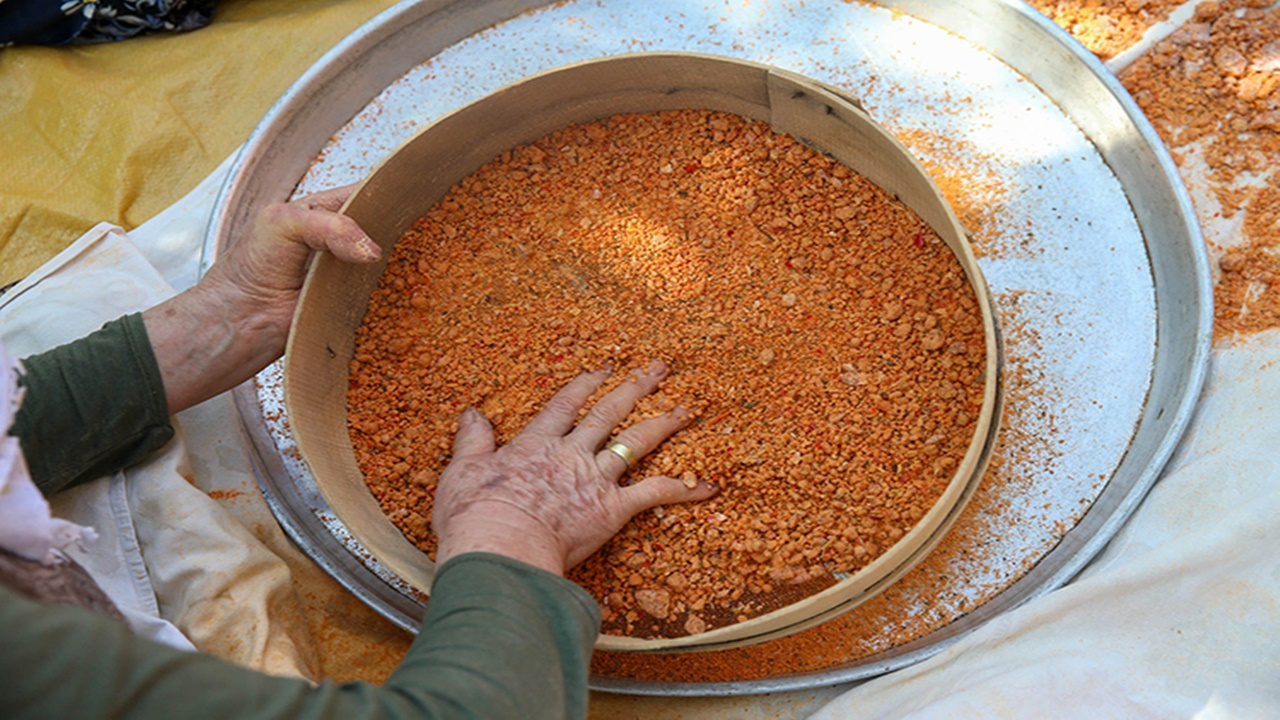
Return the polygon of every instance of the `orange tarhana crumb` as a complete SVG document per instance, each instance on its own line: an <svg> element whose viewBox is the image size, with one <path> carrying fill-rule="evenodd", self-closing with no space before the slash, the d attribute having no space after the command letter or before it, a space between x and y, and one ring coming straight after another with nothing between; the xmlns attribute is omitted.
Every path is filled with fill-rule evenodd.
<svg viewBox="0 0 1280 720"><path fill-rule="evenodd" d="M1221 340L1280 326L1280 294L1274 287L1280 268L1275 249L1280 241L1280 169L1280 63L1280 13L1258 8L1266 3L1254 2L1203 2L1198 5L1193 19L1133 64L1121 78L1185 171L1201 162L1207 169L1206 181L1218 207L1198 207L1203 218L1220 214L1229 219L1242 212L1240 244L1219 250L1219 278L1215 290L1215 335Z"/></svg>
<svg viewBox="0 0 1280 720"><path fill-rule="evenodd" d="M1033 547L1018 560L1004 555L990 538L1026 521L1020 505L1007 500L1037 491L1035 477L1048 473L1059 452L1054 446L1055 424L1042 418L1043 406L1035 401L1046 392L1035 368L1040 343L1036 328L1008 317L1002 328L1010 346L1025 349L1008 355L1003 377L1007 397L1002 427L989 468L957 522L943 537L938 546L915 567L881 593L848 612L811 629L760 644L727 650L690 653L631 653L596 651L592 660L592 672L605 677L653 682L708 683L746 681L829 671L922 639L978 608L1017 581L1057 543L1058 537L1046 537L1041 547ZM1022 296L1015 294L998 298L998 304L1016 319Z"/></svg>
<svg viewBox="0 0 1280 720"><path fill-rule="evenodd" d="M627 423L680 406L696 408L700 419L643 460L632 474L702 478L723 488L713 500L644 512L570 575L601 602L605 632L638 637L675 637L740 622L822 589L873 561L912 528L940 497L970 442L983 390L984 337L974 294L952 252L911 210L841 164L762 124L719 112L681 111L621 116L568 128L508 152L459 183L399 240L358 334L348 397L351 440L370 488L392 521L425 552L435 550L430 527L432 492L448 458L456 417L465 406L477 407L493 421L500 440L512 438L560 386L580 371L612 364L621 371L661 357L674 371L657 392L640 403Z"/></svg>
<svg viewBox="0 0 1280 720"><path fill-rule="evenodd" d="M1103 60L1107 60L1137 43L1151 26L1168 18L1172 11L1184 4L1185 0L1030 0L1031 5L1070 33L1084 46Z"/></svg>

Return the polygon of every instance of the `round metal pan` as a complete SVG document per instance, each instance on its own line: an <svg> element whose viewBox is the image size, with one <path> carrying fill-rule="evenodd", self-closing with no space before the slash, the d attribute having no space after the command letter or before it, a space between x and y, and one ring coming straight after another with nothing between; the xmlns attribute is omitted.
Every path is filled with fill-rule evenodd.
<svg viewBox="0 0 1280 720"><path fill-rule="evenodd" d="M617 692L665 695L732 695L818 687L868 678L924 659L994 616L1068 582L1105 546L1155 481L1189 421L1205 375L1212 329L1211 290L1206 252L1190 203L1171 159L1132 100L1099 61L1057 27L1024 4L1007 0L937 1L892 2L893 9L958 36L1012 68L1050 98L1089 141L1121 185L1145 246L1155 310L1152 354L1141 411L1118 462L1087 509L1041 558L1004 590L964 616L919 639L822 672L738 682L672 683L592 677L593 688ZM405 72L485 29L539 7L543 2L436 1L399 4L368 23L319 60L267 114L240 154L223 189L206 236L203 268L269 202L288 198L338 130ZM280 399L279 367L272 367L254 384L235 391L237 406L254 446L263 492L281 524L299 545L354 594L402 627L415 628L423 608L410 587L368 558L327 508L295 452Z"/></svg>

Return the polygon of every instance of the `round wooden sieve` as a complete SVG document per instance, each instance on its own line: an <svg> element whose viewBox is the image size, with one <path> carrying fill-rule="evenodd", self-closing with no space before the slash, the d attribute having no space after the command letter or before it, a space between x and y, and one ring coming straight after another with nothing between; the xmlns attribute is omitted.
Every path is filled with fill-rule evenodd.
<svg viewBox="0 0 1280 720"><path fill-rule="evenodd" d="M363 183L344 208L384 248L384 262L374 267L346 265L325 254L316 259L304 287L285 356L284 399L297 445L327 503L358 541L387 568L424 593L430 590L435 565L392 524L366 486L348 436L346 394L357 332L395 241L458 182L503 152L574 123L590 122L617 114L682 109L715 110L763 121L845 164L906 204L938 233L955 254L973 287L983 319L986 351L983 403L967 452L940 499L912 530L870 564L824 590L805 597L776 596L771 612L739 623L690 636L648 639L601 635L597 647L617 651L663 651L719 649L776 638L822 622L871 598L921 559L951 525L983 474L999 418L1001 357L989 294L958 219L924 169L897 140L873 122L853 99L826 85L760 64L690 53L645 53L587 61L532 76L437 120L395 151Z"/></svg>

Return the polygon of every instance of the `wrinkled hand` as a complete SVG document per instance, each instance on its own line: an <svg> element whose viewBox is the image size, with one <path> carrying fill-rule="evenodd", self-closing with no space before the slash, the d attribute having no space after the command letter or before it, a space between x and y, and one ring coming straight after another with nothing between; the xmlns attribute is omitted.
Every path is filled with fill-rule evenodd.
<svg viewBox="0 0 1280 720"><path fill-rule="evenodd" d="M286 338L312 256L317 251L328 251L344 262L369 263L380 258L380 247L365 234L354 220L337 212L356 186L346 186L306 196L290 203L275 203L264 208L257 217L251 235L232 245L210 269L200 284L207 291L269 333L274 342L270 347L276 357L283 353Z"/></svg>
<svg viewBox="0 0 1280 720"><path fill-rule="evenodd" d="M251 232L234 243L210 269L197 285L142 314L162 377L170 412L177 412L231 388L248 379L283 353L291 321L311 258L316 251L329 251L344 262L369 263L380 258L380 250L351 219L336 212L350 195L354 185L311 195L293 202L269 205L258 216Z"/></svg>
<svg viewBox="0 0 1280 720"><path fill-rule="evenodd" d="M702 480L690 489L679 479L657 475L628 486L618 484L629 468L624 458L611 450L601 449L617 425L630 414L638 400L654 390L668 373L662 363L655 361L644 371L634 371L631 378L599 400L575 428L575 421L588 399L610 376L609 370L583 373L558 392L522 432L505 445L497 449L491 424L475 409L467 409L460 418L451 461L439 480L434 501L433 525L439 541L437 563L442 564L451 557L473 551L495 552L559 574L591 555L637 513L657 505L710 498L717 490ZM615 439L632 450L637 460L690 421L688 413L679 408L663 415L649 418L621 431Z"/></svg>

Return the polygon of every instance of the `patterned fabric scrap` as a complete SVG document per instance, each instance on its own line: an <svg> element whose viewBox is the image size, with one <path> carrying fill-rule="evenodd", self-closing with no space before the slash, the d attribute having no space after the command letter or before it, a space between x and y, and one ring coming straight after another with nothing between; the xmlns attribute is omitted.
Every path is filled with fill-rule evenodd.
<svg viewBox="0 0 1280 720"><path fill-rule="evenodd" d="M14 44L37 45L83 44L116 41L154 32L195 30L208 24L213 17L216 0L0 0L0 47Z"/></svg>

